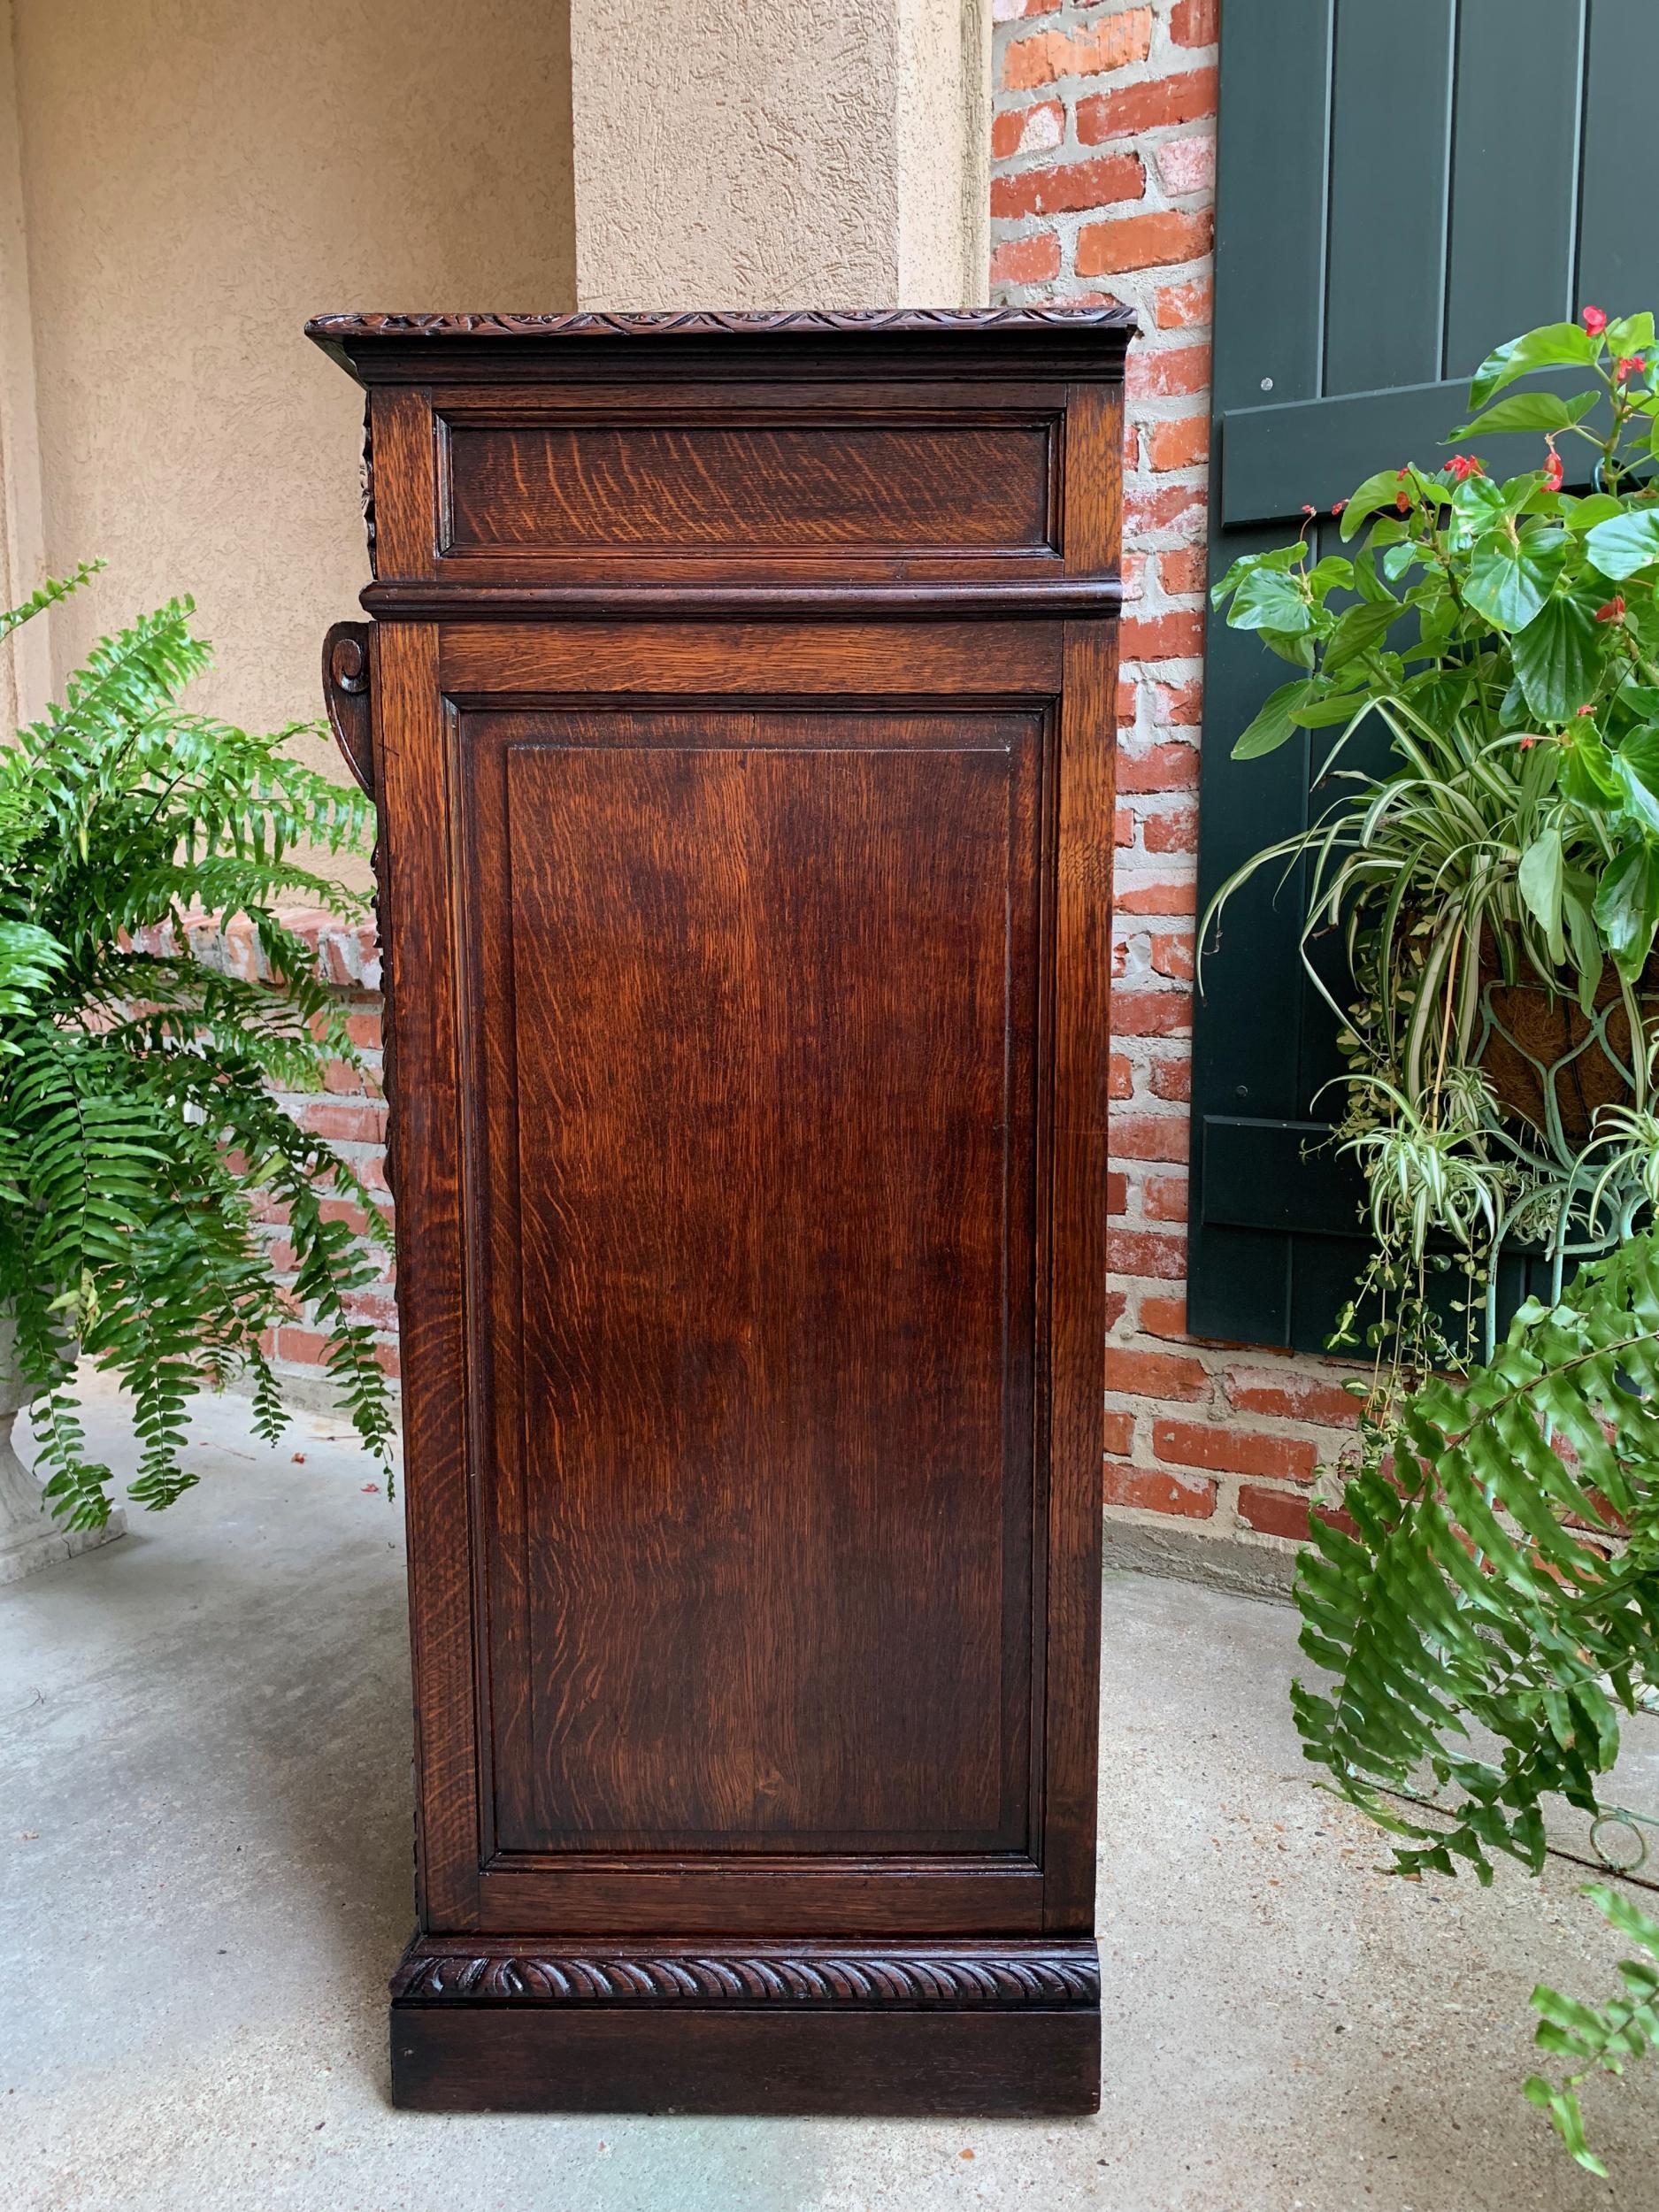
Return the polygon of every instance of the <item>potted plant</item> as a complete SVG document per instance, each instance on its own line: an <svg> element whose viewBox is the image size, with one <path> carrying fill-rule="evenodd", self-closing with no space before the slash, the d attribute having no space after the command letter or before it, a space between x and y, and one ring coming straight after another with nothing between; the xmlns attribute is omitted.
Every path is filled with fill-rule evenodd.
<svg viewBox="0 0 1659 2212"><path fill-rule="evenodd" d="M1649 972L1659 910L1659 489L1649 480L1659 427L1659 361L1650 313L1614 321L1591 308L1580 323L1547 326L1497 349L1475 376L1463 440L1528 429L1542 433L1540 466L1498 483L1469 449L1432 471L1410 463L1382 468L1334 510L1348 551L1316 554L1311 509L1295 542L1240 560L1214 588L1232 626L1253 630L1294 669L1233 748L1244 759L1270 752L1301 728L1331 732L1315 781L1332 799L1308 830L1256 856L1220 890L1202 935L1244 879L1266 866L1310 866L1303 956L1318 935L1340 933L1352 989L1339 999L1310 956L1309 972L1334 1010L1348 1064L1340 1138L1365 1169L1378 1255L1363 1288L1379 1302L1378 1391L1497 1343L1492 1260L1507 1240L1542 1246L1560 1282L1568 1258L1609 1248L1650 1204L1658 1124L1650 1110L1659 989ZM1452 1245L1466 1273L1465 1329L1453 1339L1428 1293L1436 1237ZM1374 771L1352 763L1358 733L1386 733L1387 762ZM1587 446L1589 490L1570 492L1563 446ZM1561 370L1578 373L1582 391L1513 388Z"/></svg>
<svg viewBox="0 0 1659 2212"><path fill-rule="evenodd" d="M331 1196L356 1197L378 1238L380 1217L348 1164L280 1109L270 1087L319 1088L328 1060L358 1058L311 950L280 918L285 899L361 912L363 901L307 859L362 848L369 829L367 802L299 764L287 748L298 726L257 737L180 706L179 691L210 662L182 600L100 641L48 715L0 750L0 1409L32 1406L42 1488L30 1493L9 1446L0 1448L0 1561L18 1569L64 1548L42 1538L109 1526L111 1471L88 1455L73 1386L77 1355L118 1378L133 1394L140 1463L127 1495L150 1510L165 1507L196 1479L180 1466L190 1396L241 1371L251 1377L256 1428L274 1440L285 1420L264 1341L289 1307L256 1224L257 1209L283 1209L297 1276L295 1295L330 1333L326 1365L362 1440L384 1459L392 1432L389 1400L369 1326L350 1316L349 1299L375 1271ZM269 981L248 981L204 965L188 952L188 926L249 917ZM86 567L0 618L0 638L87 581Z"/></svg>
<svg viewBox="0 0 1659 2212"><path fill-rule="evenodd" d="M1293 1694L1305 1750L1334 1787L1395 1836L1398 1871L1490 1874L1499 1854L1542 1869L1545 1801L1557 1794L1599 1823L1629 1820L1601 1795L1619 1749L1620 1721L1659 1686L1659 363L1651 314L1615 320L1590 309L1501 346L1477 373L1460 441L1523 430L1543 434L1541 465L1499 484L1471 449L1431 472L1409 462L1382 469L1334 511L1348 552L1317 556L1311 510L1296 543L1236 563L1214 595L1295 669L1233 747L1242 758L1270 752L1300 727L1335 732L1315 778L1332 799L1308 831L1256 856L1222 889L1204 926L1256 869L1309 864L1303 956L1340 1023L1348 1066L1340 1139L1363 1167L1376 1253L1364 1281L1376 1361L1339 1508L1318 1513L1296 1582L1304 1649L1330 1678ZM1600 2173L1578 2102L1582 2082L1659 2047L1659 1922L1613 1887L1587 1893L1633 1945L1614 1999L1597 2008L1540 1986L1538 2043L1566 2069L1525 2085L1582 2165ZM1540 1247L1551 1261L1551 1296L1523 1305L1500 1341L1493 1262L1507 1240ZM1310 956L1315 938L1340 932L1349 989L1332 990ZM1448 1327L1429 1278L1451 1255L1468 1288ZM1355 765L1351 741L1368 725L1386 737L1381 767ZM1569 490L1563 442L1591 449L1586 489Z"/></svg>

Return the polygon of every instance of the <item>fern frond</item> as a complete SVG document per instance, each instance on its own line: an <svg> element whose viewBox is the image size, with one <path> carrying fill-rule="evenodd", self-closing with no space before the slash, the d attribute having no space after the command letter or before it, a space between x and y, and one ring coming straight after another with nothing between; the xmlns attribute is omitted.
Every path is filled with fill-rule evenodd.
<svg viewBox="0 0 1659 2212"><path fill-rule="evenodd" d="M357 1064L341 1007L308 944L280 919L285 901L360 914L363 900L312 864L316 854L361 849L373 831L372 810L357 790L332 784L283 752L298 726L259 735L180 709L177 693L211 658L189 629L190 602L180 599L100 641L46 717L0 750L0 1310L15 1316L49 1502L74 1527L108 1517L110 1471L88 1457L73 1394L72 1348L125 1383L134 1397L140 1464L129 1494L156 1510L195 1481L183 1464L189 1400L203 1383L251 1371L258 1432L273 1438L283 1419L264 1340L289 1309L258 1224L275 1204L286 1210L301 1299L332 1336L326 1363L360 1436L383 1459L392 1431L386 1386L372 1338L348 1303L379 1272L368 1246L387 1237L383 1217L349 1165L284 1113L271 1088L314 1089L334 1056ZM180 947L203 918L250 918L267 976L257 983L218 972L189 956L136 952L134 933L169 922ZM324 1215L322 1194L352 1194L371 1225L367 1241ZM84 582L84 571L0 620L0 634Z"/></svg>

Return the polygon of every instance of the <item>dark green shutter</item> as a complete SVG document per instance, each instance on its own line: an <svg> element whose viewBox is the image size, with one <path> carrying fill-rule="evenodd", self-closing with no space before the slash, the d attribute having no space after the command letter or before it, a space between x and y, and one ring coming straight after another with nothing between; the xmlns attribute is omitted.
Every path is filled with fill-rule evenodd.
<svg viewBox="0 0 1659 2212"><path fill-rule="evenodd" d="M1659 80L1659 0L1224 0L1221 35L1210 547L1212 580L1240 553L1286 541L1308 502L1325 511L1375 469L1409 457L1432 466L1463 412L1468 375L1494 344L1530 326L1573 315L1586 299L1616 314L1659 304L1659 255L1647 183L1652 88ZM1306 1156L1325 1133L1319 1089L1338 1070L1332 1019L1303 978L1296 952L1302 886L1260 879L1233 902L1203 965L1203 995L1195 1010L1189 1325L1195 1334L1311 1350L1321 1347L1362 1263L1357 1176L1327 1150ZM1231 743L1288 669L1215 617L1208 629L1201 795L1200 909L1240 862L1308 819L1309 740L1248 764L1230 760ZM1480 447L1494 473L1535 465L1537 441L1495 439Z"/></svg>

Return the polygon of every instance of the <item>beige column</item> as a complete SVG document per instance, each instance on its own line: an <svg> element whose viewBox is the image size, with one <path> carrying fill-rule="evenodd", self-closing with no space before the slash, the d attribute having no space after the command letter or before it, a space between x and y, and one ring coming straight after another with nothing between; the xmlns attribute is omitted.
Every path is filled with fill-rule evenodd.
<svg viewBox="0 0 1659 2212"><path fill-rule="evenodd" d="M990 0L847 0L814 12L764 0L666 0L643 13L629 0L570 0L578 304L587 309L946 306L983 303L987 295L986 229Z"/></svg>
<svg viewBox="0 0 1659 2212"><path fill-rule="evenodd" d="M40 442L18 99L10 0L0 0L0 604L16 605L40 584L45 572ZM0 650L0 732L40 717L50 695L52 673L49 614L25 625Z"/></svg>

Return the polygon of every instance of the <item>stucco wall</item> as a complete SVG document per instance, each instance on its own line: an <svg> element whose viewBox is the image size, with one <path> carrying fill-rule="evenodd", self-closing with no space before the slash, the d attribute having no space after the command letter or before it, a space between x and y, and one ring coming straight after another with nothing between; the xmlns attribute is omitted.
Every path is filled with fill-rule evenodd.
<svg viewBox="0 0 1659 2212"><path fill-rule="evenodd" d="M552 0L16 0L12 3L47 563L102 554L110 566L81 604L53 616L53 657L58 680L92 637L141 606L189 590L220 660L198 703L248 723L273 724L320 712L317 670L322 628L353 612L367 566L355 484L361 394L299 334L307 313L345 306L560 309L575 302L567 6Z"/></svg>
<svg viewBox="0 0 1659 2212"><path fill-rule="evenodd" d="M750 0L662 0L643 14L630 0L573 0L572 26L580 304L595 308L838 306L969 303L985 297L983 231L986 0L845 0L815 12Z"/></svg>

